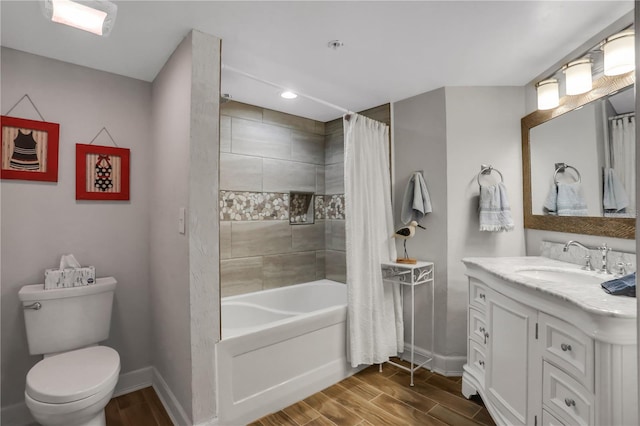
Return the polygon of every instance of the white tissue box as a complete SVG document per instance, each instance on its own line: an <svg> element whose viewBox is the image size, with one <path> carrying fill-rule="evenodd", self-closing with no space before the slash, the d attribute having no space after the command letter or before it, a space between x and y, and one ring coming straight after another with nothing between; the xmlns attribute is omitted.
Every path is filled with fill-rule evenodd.
<svg viewBox="0 0 640 426"><path fill-rule="evenodd" d="M52 289L65 288L89 285L95 283L95 267L91 266L86 267L57 269L49 269L45 270L45 280L44 289Z"/></svg>

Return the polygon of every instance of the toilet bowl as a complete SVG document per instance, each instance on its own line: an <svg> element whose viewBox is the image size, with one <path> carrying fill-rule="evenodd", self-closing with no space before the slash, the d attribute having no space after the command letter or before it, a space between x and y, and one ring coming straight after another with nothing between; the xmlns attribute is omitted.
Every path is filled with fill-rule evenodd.
<svg viewBox="0 0 640 426"><path fill-rule="evenodd" d="M105 426L104 408L112 397L120 370L120 359L117 351L105 346L94 346L71 351L48 357L37 363L27 374L25 396L25 402L36 421L45 426Z"/></svg>

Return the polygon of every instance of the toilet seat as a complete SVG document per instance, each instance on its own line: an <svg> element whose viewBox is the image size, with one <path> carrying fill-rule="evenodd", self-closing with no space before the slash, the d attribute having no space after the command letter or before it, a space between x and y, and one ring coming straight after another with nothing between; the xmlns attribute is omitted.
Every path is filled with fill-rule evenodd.
<svg viewBox="0 0 640 426"><path fill-rule="evenodd" d="M35 401L48 404L66 404L85 399L97 394L111 386L115 386L120 369L120 361L118 353L111 348L104 346L94 346L64 353L43 359L34 366L27 374L25 394Z"/></svg>

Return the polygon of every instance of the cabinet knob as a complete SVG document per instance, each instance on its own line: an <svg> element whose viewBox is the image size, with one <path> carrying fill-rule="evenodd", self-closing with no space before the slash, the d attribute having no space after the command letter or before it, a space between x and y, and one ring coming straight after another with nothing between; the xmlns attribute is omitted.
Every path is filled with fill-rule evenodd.
<svg viewBox="0 0 640 426"><path fill-rule="evenodd" d="M481 360L480 360L479 363L479 365L483 367L484 369L485 361Z"/></svg>
<svg viewBox="0 0 640 426"><path fill-rule="evenodd" d="M486 298L485 294L481 293L479 295L480 300L481 299L486 300Z"/></svg>
<svg viewBox="0 0 640 426"><path fill-rule="evenodd" d="M564 401L567 407L576 406L576 404L575 400L569 398L565 398L565 400Z"/></svg>
<svg viewBox="0 0 640 426"><path fill-rule="evenodd" d="M484 327L480 327L479 330L479 332L483 334L485 333L485 329Z"/></svg>
<svg viewBox="0 0 640 426"><path fill-rule="evenodd" d="M572 349L571 345L570 344L562 343L561 346L562 351L571 351Z"/></svg>

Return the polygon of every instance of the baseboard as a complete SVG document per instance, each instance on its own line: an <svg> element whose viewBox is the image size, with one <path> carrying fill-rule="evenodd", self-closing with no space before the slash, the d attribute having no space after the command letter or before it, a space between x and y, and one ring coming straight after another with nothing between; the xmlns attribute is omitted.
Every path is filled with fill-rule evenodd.
<svg viewBox="0 0 640 426"><path fill-rule="evenodd" d="M4 407L2 407L0 416L2 420L2 426L25 426L29 425L36 424L35 420L29 411L24 401L19 403Z"/></svg>
<svg viewBox="0 0 640 426"><path fill-rule="evenodd" d="M433 361L427 363L425 367L439 374L446 376L462 376L463 371L463 367L467 360L467 356L448 356L440 355L436 353ZM417 364L421 364L427 359L431 357L431 352L421 347L415 346L414 357L414 362ZM400 357L409 361L411 348L410 344L405 344L405 351Z"/></svg>
<svg viewBox="0 0 640 426"><path fill-rule="evenodd" d="M169 387L164 379L156 368L150 367L153 371L153 379L152 381L153 387L162 403L167 413L175 425L192 425L191 421L181 405ZM212 425L215 423L206 423L201 426Z"/></svg>
<svg viewBox="0 0 640 426"><path fill-rule="evenodd" d="M113 397L117 397L126 394L151 386L153 381L153 367L149 366L120 375L114 393Z"/></svg>

